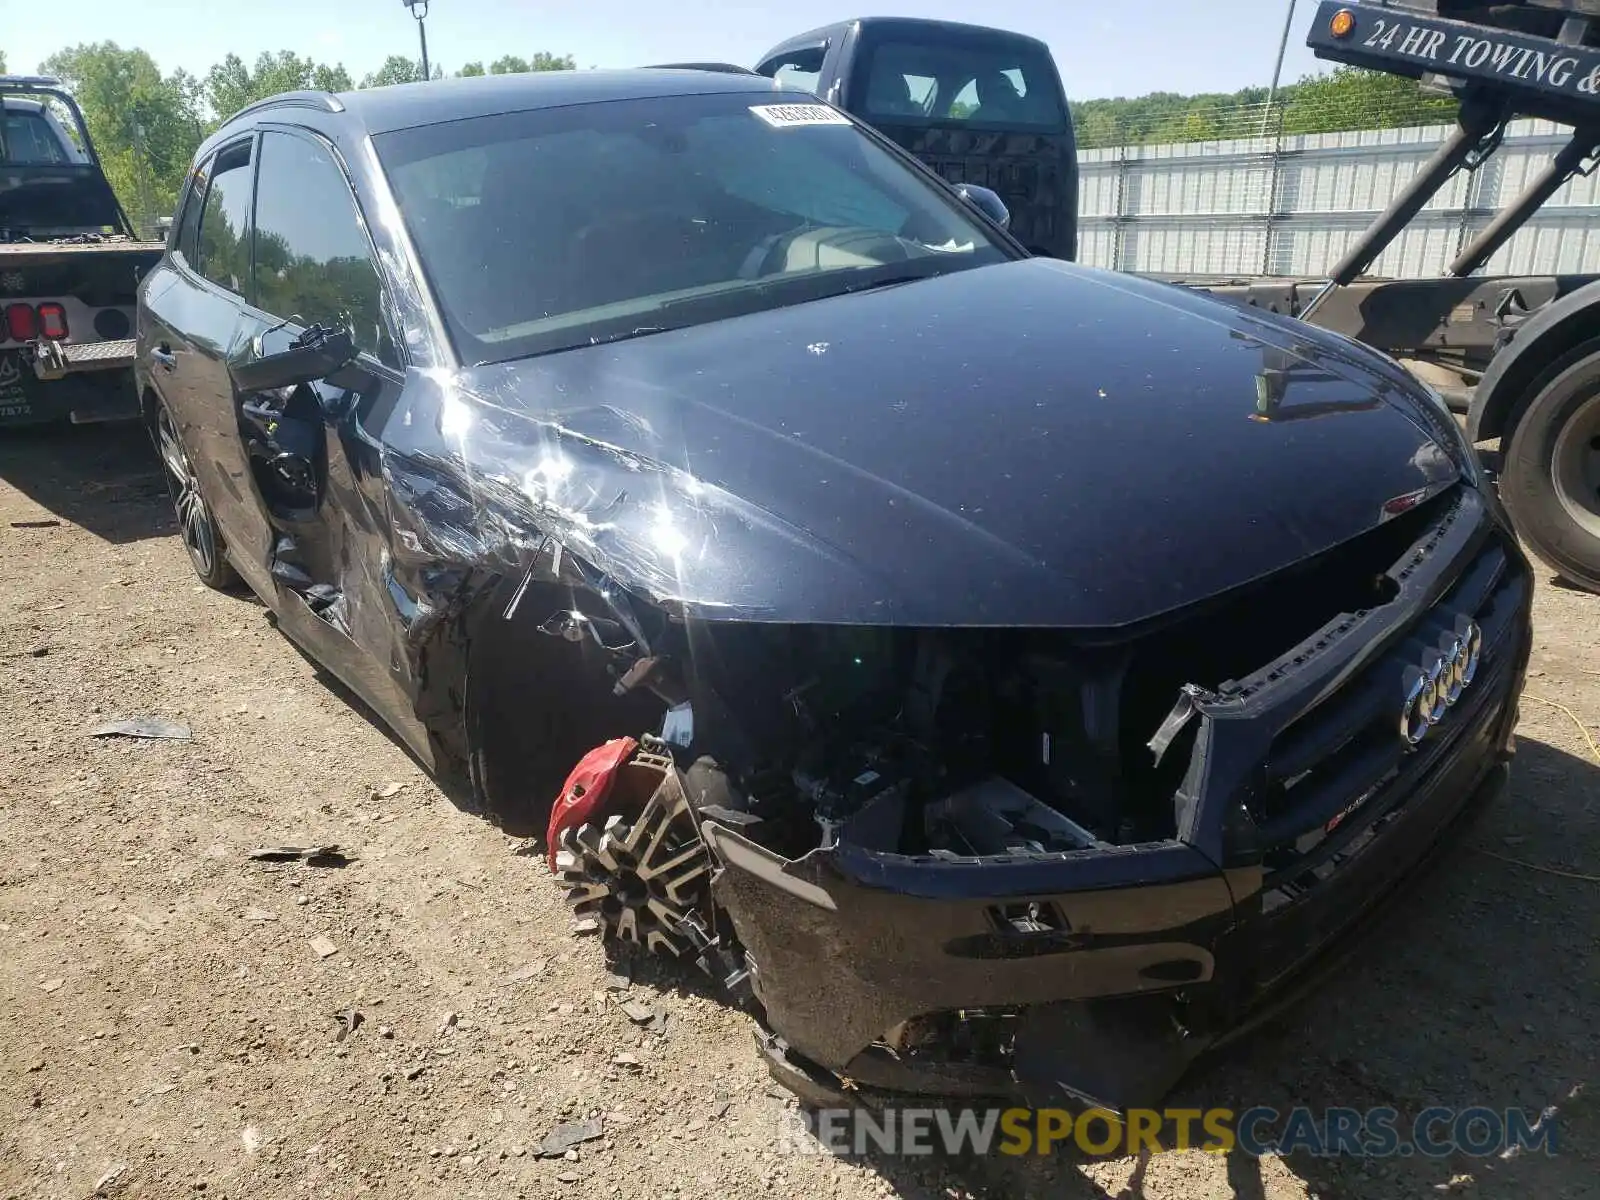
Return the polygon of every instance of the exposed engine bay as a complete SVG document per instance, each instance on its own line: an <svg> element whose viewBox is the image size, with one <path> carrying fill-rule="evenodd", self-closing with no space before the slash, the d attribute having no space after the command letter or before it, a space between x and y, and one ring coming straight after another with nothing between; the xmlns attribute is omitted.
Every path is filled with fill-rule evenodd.
<svg viewBox="0 0 1600 1200"><path fill-rule="evenodd" d="M1172 838L1179 822L1178 795L1193 745L1193 699L1218 693L1295 646L1336 614L1376 608L1394 599L1393 581L1384 573L1446 498L1396 518L1358 543L1285 572L1272 581L1270 599L1253 588L1162 628L1118 638L1029 629L930 629L748 623L684 624L653 613L557 611L539 627L604 656L618 695L646 690L659 698L664 714L656 734L690 778L693 804L736 816L744 836L788 859L844 841L870 851L936 859L1049 854Z"/></svg>

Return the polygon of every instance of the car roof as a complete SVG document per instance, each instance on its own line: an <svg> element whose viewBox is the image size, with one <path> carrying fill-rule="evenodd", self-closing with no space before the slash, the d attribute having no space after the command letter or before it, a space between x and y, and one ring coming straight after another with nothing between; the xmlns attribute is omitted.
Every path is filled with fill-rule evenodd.
<svg viewBox="0 0 1600 1200"><path fill-rule="evenodd" d="M664 68L640 68L621 70L574 70L494 75L418 82L340 93L336 102L370 133L377 134L400 129L502 113L634 99L663 98L680 95L789 91L765 77L719 71ZM252 111L258 115L272 108L270 100Z"/></svg>
<svg viewBox="0 0 1600 1200"><path fill-rule="evenodd" d="M1049 53L1046 43L1036 37L1003 28L928 18L889 16L866 16L838 21L799 33L777 44L763 55L762 62L768 61L776 55L800 49L809 49L839 36L853 26L876 36L954 38L975 42L1003 42L1013 44L1026 44Z"/></svg>

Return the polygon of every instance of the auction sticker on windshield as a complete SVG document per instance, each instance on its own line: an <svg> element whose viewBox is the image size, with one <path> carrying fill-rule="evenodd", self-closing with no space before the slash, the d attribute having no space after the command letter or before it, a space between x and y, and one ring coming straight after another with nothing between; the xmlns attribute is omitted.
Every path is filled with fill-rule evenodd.
<svg viewBox="0 0 1600 1200"><path fill-rule="evenodd" d="M852 123L849 117L825 105L804 104L751 106L750 111L774 128L825 125L848 125Z"/></svg>

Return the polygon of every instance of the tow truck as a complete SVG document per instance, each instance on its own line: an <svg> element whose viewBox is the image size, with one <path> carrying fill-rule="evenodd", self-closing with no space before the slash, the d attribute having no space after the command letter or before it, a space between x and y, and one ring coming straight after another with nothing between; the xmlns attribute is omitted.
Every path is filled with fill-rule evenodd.
<svg viewBox="0 0 1600 1200"><path fill-rule="evenodd" d="M0 321L0 427L137 418L138 408L132 377L135 346L132 336L136 289L141 275L158 261L164 245L140 239L107 181L82 114L70 92L54 77L0 75Z"/></svg>
<svg viewBox="0 0 1600 1200"><path fill-rule="evenodd" d="M1395 0L1355 3L1321 0L1306 40L1321 59L1416 79L1423 88L1451 93L1459 100L1457 128L1323 280L1257 279L1203 289L1338 332L1380 349L1431 386L1464 421L1496 479L1501 498L1521 538L1546 565L1573 584L1600 593L1600 275L1490 276L1480 274L1498 250L1571 179L1591 173L1600 161L1600 0L1522 0L1489 4L1466 0ZM1539 117L1571 128L1570 139L1516 200L1499 212L1457 256L1442 279L1374 280L1363 276L1411 219L1459 172L1480 170L1498 150L1509 121ZM1291 413L1282 391L1263 400L1263 416Z"/></svg>
<svg viewBox="0 0 1600 1200"><path fill-rule="evenodd" d="M1600 593L1600 275L1486 276L1481 273L1497 251L1570 179L1592 172L1600 158L1600 0L1373 0L1351 3L1322 0L1306 41L1321 59L1408 77L1459 98L1459 123L1434 156L1325 278L1163 279L1334 331L1382 350L1429 386L1468 427L1521 538L1537 556L1569 582ZM1005 31L938 21L866 17L796 35L769 50L754 70L798 82L896 141L950 181L992 187L1016 215L1010 230L1033 252L1069 259L1075 255L1077 181L1072 124L1058 73L1044 43ZM1370 267L1413 217L1459 172L1479 170L1495 152L1511 119L1541 117L1571 127L1571 139L1541 174L1458 255L1443 279L1393 280L1368 277ZM1257 391L1262 420L1310 419L1316 411L1292 402L1294 381L1309 378L1294 362L1267 362Z"/></svg>

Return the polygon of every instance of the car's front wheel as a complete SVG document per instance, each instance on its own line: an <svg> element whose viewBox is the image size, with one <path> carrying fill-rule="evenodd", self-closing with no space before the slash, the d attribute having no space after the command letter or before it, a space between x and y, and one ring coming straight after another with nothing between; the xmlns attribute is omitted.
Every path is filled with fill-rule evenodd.
<svg viewBox="0 0 1600 1200"><path fill-rule="evenodd" d="M168 489L176 511L180 536L195 571L204 584L218 590L225 590L237 585L239 578L227 559L223 540L218 530L212 510L203 493L197 476L177 430L176 424L165 404L157 400L155 407L154 435Z"/></svg>

